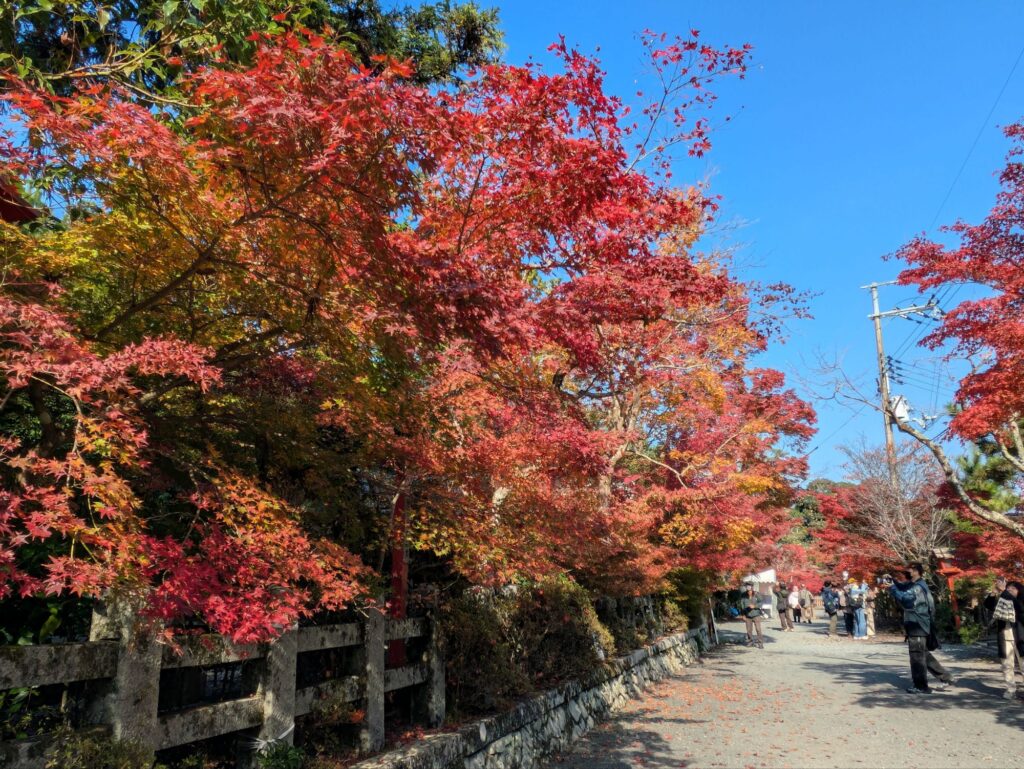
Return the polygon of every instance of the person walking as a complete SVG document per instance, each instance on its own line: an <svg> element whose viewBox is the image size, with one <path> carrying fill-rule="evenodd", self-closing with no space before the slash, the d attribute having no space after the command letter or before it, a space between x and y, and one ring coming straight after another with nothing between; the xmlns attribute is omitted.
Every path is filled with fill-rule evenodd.
<svg viewBox="0 0 1024 769"><path fill-rule="evenodd" d="M1016 674L1018 670L1024 677L1024 599L1020 583L1007 583L1006 578L1000 577L996 579L996 589L1000 591L992 616L996 626L999 656L1000 656L1006 688L1003 695L1004 699L1013 700L1017 693Z"/></svg>
<svg viewBox="0 0 1024 769"><path fill-rule="evenodd" d="M867 640L867 635L865 609L865 604L867 589L867 584L863 581L859 584L854 581L850 587L849 596L849 601L853 611L854 623L853 636L854 640Z"/></svg>
<svg viewBox="0 0 1024 769"><path fill-rule="evenodd" d="M800 600L802 608L802 615L806 623L812 624L814 611L814 597L804 583L800 590Z"/></svg>
<svg viewBox="0 0 1024 769"><path fill-rule="evenodd" d="M792 612L788 602L788 592L785 583L779 582L775 591L780 624L780 629L784 632L789 632L793 630Z"/></svg>
<svg viewBox="0 0 1024 769"><path fill-rule="evenodd" d="M868 638L874 637L876 632L875 629L875 609L878 591L874 585L870 585L865 595L865 611L866 633Z"/></svg>
<svg viewBox="0 0 1024 769"><path fill-rule="evenodd" d="M830 639L838 640L837 623L840 606L840 602L839 593L833 589L831 581L825 581L823 586L822 595L823 607L828 618L828 635Z"/></svg>
<svg viewBox="0 0 1024 769"><path fill-rule="evenodd" d="M756 641L758 648L763 649L762 617L764 613L761 607L761 597L755 592L752 584L746 584L739 603L739 611L744 620L746 628L747 645L751 646L755 643L753 632L756 628Z"/></svg>
<svg viewBox="0 0 1024 769"><path fill-rule="evenodd" d="M791 611L791 615L795 624L799 624L801 621L801 608L799 591L796 585L794 583L788 595L788 605Z"/></svg>
<svg viewBox="0 0 1024 769"><path fill-rule="evenodd" d="M934 600L923 577L923 565L914 562L903 574L903 582L894 582L888 589L904 613L904 629L907 636L913 686L907 689L908 693L919 694L928 694L933 691L928 682L929 672L945 684L952 684L954 679L932 654L932 650L938 647L934 625Z"/></svg>

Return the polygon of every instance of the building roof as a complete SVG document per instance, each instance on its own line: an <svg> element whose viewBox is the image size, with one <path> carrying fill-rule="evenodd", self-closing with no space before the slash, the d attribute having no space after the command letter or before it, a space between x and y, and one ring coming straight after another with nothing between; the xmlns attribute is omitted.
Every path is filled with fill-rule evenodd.
<svg viewBox="0 0 1024 769"><path fill-rule="evenodd" d="M21 196L12 184L0 179L0 220L11 223L20 223L30 221L39 217L40 212L30 206Z"/></svg>

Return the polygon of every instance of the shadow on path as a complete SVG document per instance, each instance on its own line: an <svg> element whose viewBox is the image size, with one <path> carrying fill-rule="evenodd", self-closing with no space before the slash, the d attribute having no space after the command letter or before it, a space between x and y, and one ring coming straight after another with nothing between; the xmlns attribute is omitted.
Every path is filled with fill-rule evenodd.
<svg viewBox="0 0 1024 769"><path fill-rule="evenodd" d="M945 658L941 660L956 680L956 684L945 691L936 691L929 695L916 695L905 692L909 684L909 657L898 666L891 664L877 664L870 659L845 658L841 661L833 659L804 662L805 667L831 677L835 682L848 685L851 691L860 692L852 696L851 703L868 708L888 708L905 710L909 707L925 712L936 712L966 709L989 712L998 723L1024 730L1024 703L1002 699L1001 672L997 667L994 676L986 676L999 685L991 685L979 679L977 667L966 669L954 662L948 665ZM906 647L901 645L895 648L905 655Z"/></svg>
<svg viewBox="0 0 1024 769"><path fill-rule="evenodd" d="M564 763L570 763L575 766L592 767L603 769L637 769L637 767L676 768L690 766L688 762L674 755L671 744L658 732L650 730L640 730L632 726L613 721L602 725L590 733L585 741L579 744L574 752L552 759L549 765L554 766Z"/></svg>

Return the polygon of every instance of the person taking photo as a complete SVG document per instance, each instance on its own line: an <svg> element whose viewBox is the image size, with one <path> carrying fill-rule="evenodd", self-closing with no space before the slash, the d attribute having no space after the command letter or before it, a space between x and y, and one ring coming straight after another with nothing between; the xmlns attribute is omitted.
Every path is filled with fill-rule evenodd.
<svg viewBox="0 0 1024 769"><path fill-rule="evenodd" d="M953 683L953 677L939 662L931 652L939 647L935 636L934 617L934 599L923 577L923 565L913 562L903 574L903 580L890 585L889 590L904 614L903 623L907 637L913 685L906 690L910 694L929 694L934 690L929 685L928 676L929 672L947 686Z"/></svg>

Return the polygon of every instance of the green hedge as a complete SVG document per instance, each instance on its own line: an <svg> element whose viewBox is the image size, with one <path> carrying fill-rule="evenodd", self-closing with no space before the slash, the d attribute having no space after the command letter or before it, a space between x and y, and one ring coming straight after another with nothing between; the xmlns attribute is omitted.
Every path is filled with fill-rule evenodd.
<svg viewBox="0 0 1024 769"><path fill-rule="evenodd" d="M648 599L602 599L597 601L587 590L564 575L534 583L520 584L499 590L471 589L441 606L441 623L446 663L447 703L450 718L499 711L528 693L550 687L560 681L583 677L617 653L625 653L644 645L657 636L687 628L687 618L680 607L678 591Z"/></svg>

